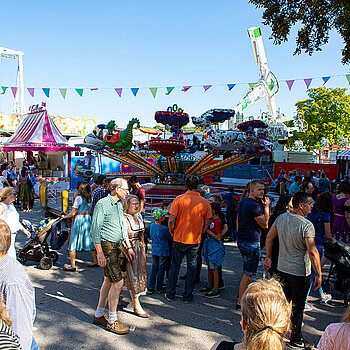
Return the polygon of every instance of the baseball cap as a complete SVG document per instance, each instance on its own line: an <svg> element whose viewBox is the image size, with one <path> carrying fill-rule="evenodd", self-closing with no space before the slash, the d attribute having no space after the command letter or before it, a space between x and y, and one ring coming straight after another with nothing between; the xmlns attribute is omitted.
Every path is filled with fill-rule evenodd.
<svg viewBox="0 0 350 350"><path fill-rule="evenodd" d="M156 220L158 220L164 216L168 213L168 210L156 209L152 212L152 217Z"/></svg>

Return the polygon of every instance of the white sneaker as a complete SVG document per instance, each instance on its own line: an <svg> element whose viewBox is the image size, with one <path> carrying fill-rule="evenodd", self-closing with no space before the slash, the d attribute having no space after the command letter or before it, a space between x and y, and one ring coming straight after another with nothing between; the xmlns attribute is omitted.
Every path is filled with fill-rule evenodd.
<svg viewBox="0 0 350 350"><path fill-rule="evenodd" d="M325 304L332 299L332 296L329 294L327 294L325 293L323 298L320 299L320 304Z"/></svg>
<svg viewBox="0 0 350 350"><path fill-rule="evenodd" d="M313 310L313 307L309 304L307 302L305 303L304 312L306 311L310 311Z"/></svg>

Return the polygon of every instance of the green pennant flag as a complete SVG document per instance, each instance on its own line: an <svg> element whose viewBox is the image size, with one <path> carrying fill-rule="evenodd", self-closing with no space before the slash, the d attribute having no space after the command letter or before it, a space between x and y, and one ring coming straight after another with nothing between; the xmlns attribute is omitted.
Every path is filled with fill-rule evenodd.
<svg viewBox="0 0 350 350"><path fill-rule="evenodd" d="M349 85L350 83L350 74L347 74L346 77L348 81Z"/></svg>
<svg viewBox="0 0 350 350"><path fill-rule="evenodd" d="M168 95L176 88L174 87L166 87L167 93L166 91L166 95Z"/></svg>
<svg viewBox="0 0 350 350"><path fill-rule="evenodd" d="M82 97L83 93L83 89L81 88L77 88L75 89L78 94Z"/></svg>
<svg viewBox="0 0 350 350"><path fill-rule="evenodd" d="M248 83L249 87L252 89L256 84L256 82L254 83Z"/></svg>
<svg viewBox="0 0 350 350"><path fill-rule="evenodd" d="M149 88L150 91L153 97L155 98L157 93L158 88Z"/></svg>
<svg viewBox="0 0 350 350"><path fill-rule="evenodd" d="M9 87L1 86L2 91L1 94L1 95L5 94L5 93L8 88Z"/></svg>
<svg viewBox="0 0 350 350"><path fill-rule="evenodd" d="M65 88L60 88L59 90L61 94L64 99L66 98L67 89Z"/></svg>

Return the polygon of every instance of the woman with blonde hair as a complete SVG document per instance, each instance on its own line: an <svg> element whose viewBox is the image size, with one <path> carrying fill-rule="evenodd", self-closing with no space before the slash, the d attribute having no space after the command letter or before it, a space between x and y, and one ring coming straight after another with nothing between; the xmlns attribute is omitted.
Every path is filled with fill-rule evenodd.
<svg viewBox="0 0 350 350"><path fill-rule="evenodd" d="M243 349L252 350L282 350L284 346L283 338L289 329L291 312L291 306L287 300L283 291L282 287L279 282L274 279L261 279L250 284L243 295L241 300L242 316L241 325L244 336L243 342L229 342L223 341L214 345L210 350L239 350Z"/></svg>
<svg viewBox="0 0 350 350"><path fill-rule="evenodd" d="M4 187L0 192L0 219L6 222L10 228L11 232L11 245L7 254L16 260L15 242L17 231L21 230L30 238L30 232L24 228L19 219L19 214L16 209L13 203L16 199L17 195L13 187Z"/></svg>
<svg viewBox="0 0 350 350"><path fill-rule="evenodd" d="M130 195L125 198L123 205L125 224L127 228L129 239L136 256L133 261L128 261L126 265L126 272L124 278L125 284L130 293L131 298L134 306L134 314L143 318L147 318L150 316L143 310L138 297L147 293L147 279L146 256L144 237L144 233L145 229L142 217L139 211L140 201L136 195Z"/></svg>
<svg viewBox="0 0 350 350"><path fill-rule="evenodd" d="M0 297L0 349L13 350L19 350L21 349L18 338L16 336L11 329L12 323L9 317L8 316L5 304L2 301Z"/></svg>

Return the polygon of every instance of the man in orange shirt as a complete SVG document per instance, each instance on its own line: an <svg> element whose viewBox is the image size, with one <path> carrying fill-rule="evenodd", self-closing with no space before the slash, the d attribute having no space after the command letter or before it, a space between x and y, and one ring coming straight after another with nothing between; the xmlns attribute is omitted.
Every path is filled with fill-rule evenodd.
<svg viewBox="0 0 350 350"><path fill-rule="evenodd" d="M184 302L188 303L192 301L195 282L196 268L196 262L199 246L201 241L201 237L207 230L209 226L212 214L211 207L208 201L201 196L198 191L199 181L198 177L191 175L186 178L185 183L187 190L185 194L180 195L174 199L169 212L170 214L168 226L170 232L173 236L173 252L171 266L165 298L169 301L173 301L176 293L176 286L179 272L182 261L185 255L187 260L187 271L185 285L185 289L183 295Z"/></svg>

